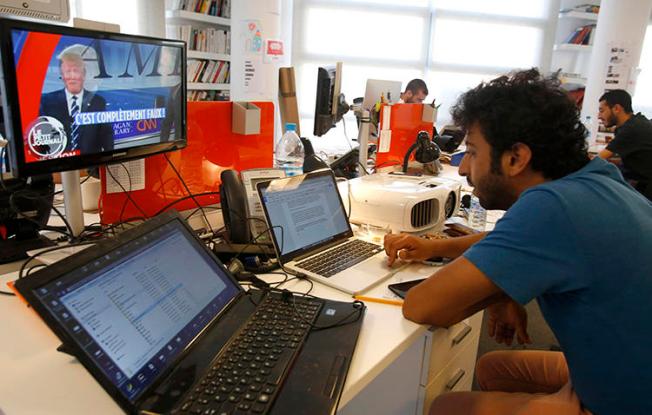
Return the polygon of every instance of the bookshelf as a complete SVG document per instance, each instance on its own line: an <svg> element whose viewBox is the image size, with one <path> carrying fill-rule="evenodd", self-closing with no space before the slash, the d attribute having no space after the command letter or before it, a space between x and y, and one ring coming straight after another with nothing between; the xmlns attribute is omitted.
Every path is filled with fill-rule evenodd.
<svg viewBox="0 0 652 415"><path fill-rule="evenodd" d="M551 63L551 72L560 71L560 79L564 87L570 91L580 106L583 102L584 91L591 61L593 39L597 28L600 0L561 0L555 31L555 37Z"/></svg>
<svg viewBox="0 0 652 415"><path fill-rule="evenodd" d="M231 38L230 0L166 0L166 37L184 40L188 46L187 55L187 84L188 100L192 101L201 100L230 100Z"/></svg>

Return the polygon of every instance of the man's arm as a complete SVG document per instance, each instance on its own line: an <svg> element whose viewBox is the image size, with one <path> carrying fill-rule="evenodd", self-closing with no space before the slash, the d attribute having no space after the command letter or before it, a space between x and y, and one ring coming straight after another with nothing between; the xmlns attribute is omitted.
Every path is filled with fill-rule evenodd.
<svg viewBox="0 0 652 415"><path fill-rule="evenodd" d="M496 302L508 299L504 292L489 279L472 263L464 257L460 257L442 268L428 279L408 291L403 306L403 315L410 320L422 324L428 324L441 327L448 327L479 311Z"/></svg>
<svg viewBox="0 0 652 415"><path fill-rule="evenodd" d="M611 158L614 154L613 152L607 149L602 149L598 155L598 157L599 157L606 160L607 159Z"/></svg>
<svg viewBox="0 0 652 415"><path fill-rule="evenodd" d="M411 260L424 260L435 256L439 256L449 258L456 258L463 254L469 247L483 238L488 233L481 233L459 237L444 239L427 239L407 234L389 234L384 237L384 247L388 257L388 265L392 265L396 259Z"/></svg>

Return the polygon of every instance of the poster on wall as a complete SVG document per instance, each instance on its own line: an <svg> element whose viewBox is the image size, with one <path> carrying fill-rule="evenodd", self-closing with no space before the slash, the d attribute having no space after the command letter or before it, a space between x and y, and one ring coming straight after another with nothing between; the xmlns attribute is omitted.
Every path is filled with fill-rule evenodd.
<svg viewBox="0 0 652 415"><path fill-rule="evenodd" d="M257 93L263 90L264 86L262 82L262 62L260 57L255 57L251 59L246 59L244 63L244 75L243 79L244 85L244 91L250 93Z"/></svg>
<svg viewBox="0 0 652 415"><path fill-rule="evenodd" d="M242 22L243 28L242 32L245 39L243 43L244 47L244 55L260 55L263 49L263 45L262 28L260 20L243 20Z"/></svg>
<svg viewBox="0 0 652 415"><path fill-rule="evenodd" d="M620 42L612 42L608 45L609 49L607 63L607 70L605 76L604 89L606 90L622 89L629 90L629 81L631 72L633 65L631 53L631 48L627 45Z"/></svg>
<svg viewBox="0 0 652 415"><path fill-rule="evenodd" d="M264 63L268 63L281 62L284 56L284 44L282 40L274 39L266 39L264 45L264 52L263 57Z"/></svg>

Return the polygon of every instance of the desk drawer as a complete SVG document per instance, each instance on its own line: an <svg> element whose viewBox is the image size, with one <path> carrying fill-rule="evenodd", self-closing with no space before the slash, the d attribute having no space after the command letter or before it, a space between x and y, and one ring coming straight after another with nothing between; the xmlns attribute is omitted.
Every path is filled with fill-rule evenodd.
<svg viewBox="0 0 652 415"><path fill-rule="evenodd" d="M454 356L475 338L479 335L481 327L483 313L479 312L474 315L454 325L447 329L437 329L433 334L433 340L430 355L430 359L427 378L425 379L423 384L428 384L451 360Z"/></svg>
<svg viewBox="0 0 652 415"><path fill-rule="evenodd" d="M472 342L467 344L461 352L429 383L425 389L425 396L423 406L425 415L427 415L432 401L439 395L443 393L455 391L466 391L471 390L474 370L476 353L476 342Z"/></svg>

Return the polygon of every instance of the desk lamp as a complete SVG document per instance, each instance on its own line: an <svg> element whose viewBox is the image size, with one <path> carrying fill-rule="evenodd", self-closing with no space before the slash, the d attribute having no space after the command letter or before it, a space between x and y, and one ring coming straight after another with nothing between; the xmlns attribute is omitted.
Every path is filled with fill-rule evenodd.
<svg viewBox="0 0 652 415"><path fill-rule="evenodd" d="M423 164L431 163L438 160L441 152L438 146L430 140L429 134L425 131L420 131L417 135L416 143L412 144L406 153L403 162L403 173L407 173L408 162L409 158L413 151L415 152L415 160Z"/></svg>

